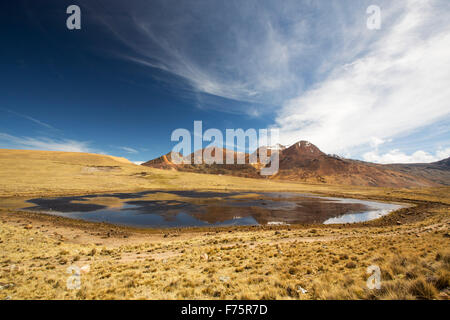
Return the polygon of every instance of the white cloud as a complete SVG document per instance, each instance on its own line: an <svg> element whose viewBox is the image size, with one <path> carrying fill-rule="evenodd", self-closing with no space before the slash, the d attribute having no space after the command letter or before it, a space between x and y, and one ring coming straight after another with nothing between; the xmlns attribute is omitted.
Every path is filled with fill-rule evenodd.
<svg viewBox="0 0 450 320"><path fill-rule="evenodd" d="M55 129L54 127L44 122L30 116L25 115L8 109L5 109L1 108L0 110L3 110L7 112L15 115L22 118L26 119L35 123L46 128L51 129Z"/></svg>
<svg viewBox="0 0 450 320"><path fill-rule="evenodd" d="M59 140L47 138L16 137L5 133L0 133L0 144L2 148L25 149L35 150L58 151L74 152L101 153L89 147L89 142L78 141L74 140L66 139L59 139Z"/></svg>
<svg viewBox="0 0 450 320"><path fill-rule="evenodd" d="M441 149L436 152L436 157L438 160L445 159L449 157L450 157L450 148L445 148L447 149Z"/></svg>
<svg viewBox="0 0 450 320"><path fill-rule="evenodd" d="M336 67L330 76L310 90L287 102L283 107L276 120L276 126L281 129L281 142L285 144L293 143L300 138L312 141L325 151L331 153L344 153L352 148L366 144L377 145L388 139L427 125L450 115L450 92L448 88L450 84L450 11L444 9L449 5L442 1L406 1L400 18L390 25L383 22L383 35L369 47L367 53L345 65ZM406 161L419 159L426 160L430 158L419 151L414 158L403 157ZM401 153L396 151L379 160L398 159Z"/></svg>
<svg viewBox="0 0 450 320"><path fill-rule="evenodd" d="M222 2L202 1L186 4L169 0L142 1L136 0L133 5L117 3L111 4L112 12L98 17L128 49L114 53L117 57L148 67L151 75L163 79L165 74L170 74L169 81L180 83L182 78L191 86L182 92L194 90L192 95L200 108L260 117L276 110L277 114L272 126L280 128L281 143L288 145L301 139L313 142L327 153L350 154L370 146L374 148L450 116L450 104L450 4L449 0L404 0L400 1L382 0L376 2L381 7L382 25L380 31L366 29L366 9L370 2L354 0L333 2L286 0L281 4L271 1ZM236 100L232 101L216 100L217 97ZM114 15L118 11L123 15L119 19Z"/></svg>
<svg viewBox="0 0 450 320"><path fill-rule="evenodd" d="M120 146L122 147L117 147L120 149L128 153L130 153L134 154L139 153L139 151L133 148L124 146Z"/></svg>
<svg viewBox="0 0 450 320"><path fill-rule="evenodd" d="M139 58L129 55L121 55L126 59L153 68L157 68L171 73L185 79L198 92L234 100L252 102L262 102L268 97L267 93L275 94L280 88L284 89L291 84L298 84L297 80L289 67L290 59L299 52L299 43L283 38L272 26L269 20L264 23L257 22L262 29L263 38L258 40L259 44L253 47L246 41L255 42L241 33L237 34L232 31L234 37L232 46L237 46L236 51L224 50L223 43L216 42L209 49L211 53L211 58L223 60L223 64L218 65L203 58L199 62L197 53L192 52L192 45L179 38L188 36L184 34L194 22L185 17L182 18L188 26L184 30L181 28L176 30L180 37L170 38L173 34L171 29L176 23L170 21L164 33L154 33L154 21L142 17L135 20L137 31L144 35L149 44L157 45L158 49L146 50L127 39L125 42L144 58ZM241 113L247 113L243 109Z"/></svg>
<svg viewBox="0 0 450 320"><path fill-rule="evenodd" d="M179 78L184 79L195 93L192 97L200 100L202 94L249 103L258 108L248 113L246 104L222 103L219 111L246 114L256 116L274 109L303 90L306 82L327 72L330 68L329 63L348 59L352 55L358 54L369 37L357 44L350 43L341 35L335 37L336 26L341 25L347 10L340 4L292 0L286 0L281 4L271 1L258 0L235 3L231 1L202 1L185 3L167 0L149 2L136 0L132 5L115 4L113 12L127 12L118 19L114 14L98 16L99 21L129 49L113 53L118 57L148 67L151 75L163 79L161 73L155 75L154 68L176 76L175 80L171 76L169 81L180 83ZM354 28L356 23L365 26L364 19L356 20L351 16L343 33L347 36L360 38L365 28ZM364 4L352 2L352 8L360 11L359 17L366 17ZM348 49L344 57L334 47L342 44ZM216 108L209 98L205 103L197 101L204 108Z"/></svg>
<svg viewBox="0 0 450 320"><path fill-rule="evenodd" d="M450 148L438 150L434 155L424 151L419 150L409 155L404 153L397 149L392 150L384 154L380 154L376 151L368 152L363 155L363 159L366 161L386 164L391 163L428 163L438 161L450 157Z"/></svg>
<svg viewBox="0 0 450 320"><path fill-rule="evenodd" d="M371 137L370 140L370 145L375 148L379 148L377 147L387 142L393 141L391 139L387 140L384 140L377 137Z"/></svg>

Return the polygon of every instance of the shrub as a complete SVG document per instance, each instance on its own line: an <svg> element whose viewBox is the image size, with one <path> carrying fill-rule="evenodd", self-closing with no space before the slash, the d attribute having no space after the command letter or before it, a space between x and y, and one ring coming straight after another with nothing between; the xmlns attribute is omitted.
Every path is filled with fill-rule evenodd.
<svg viewBox="0 0 450 320"><path fill-rule="evenodd" d="M411 283L410 284L408 290L412 295L419 299L425 299L430 300L435 298L437 293L437 292L433 285L425 281L424 279L420 278L421 279L417 279Z"/></svg>

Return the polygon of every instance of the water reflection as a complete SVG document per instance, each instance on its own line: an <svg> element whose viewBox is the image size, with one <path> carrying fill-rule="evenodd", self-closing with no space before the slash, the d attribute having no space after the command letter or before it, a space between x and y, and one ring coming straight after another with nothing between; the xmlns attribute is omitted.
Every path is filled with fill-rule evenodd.
<svg viewBox="0 0 450 320"><path fill-rule="evenodd" d="M318 224L349 223L367 221L377 218L401 207L400 205L360 200L324 197L295 193L206 192L196 191L172 191L153 190L145 192L92 195L73 197L43 198L27 200L35 205L24 209L50 213L66 217L98 222L106 222L116 224L143 227L183 227L206 226L299 224Z"/></svg>

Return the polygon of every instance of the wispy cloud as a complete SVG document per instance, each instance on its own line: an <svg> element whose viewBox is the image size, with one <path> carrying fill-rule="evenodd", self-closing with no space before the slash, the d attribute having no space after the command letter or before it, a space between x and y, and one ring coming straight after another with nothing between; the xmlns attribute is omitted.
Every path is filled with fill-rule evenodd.
<svg viewBox="0 0 450 320"><path fill-rule="evenodd" d="M114 36L129 49L113 53L122 59L148 67L151 74L151 69L158 69L174 76L178 84L184 79L198 95L192 96L201 99L203 94L210 98L205 102L198 101L205 109L215 104L211 97L218 97L232 100L221 107L221 112L228 112L258 115L277 106L288 98L293 97L304 89L305 79L311 76L314 69L326 70L321 59L317 59L316 51L321 51L320 56L324 59L333 56L326 33L335 28L329 24L324 27L324 21L334 21L325 16L315 19L322 12L316 3L287 0L281 5L273 1L199 1L186 3L168 0L158 1L134 1L132 5L114 4L114 11L126 12L121 18L119 23L114 15L106 15L99 17L99 21L109 29ZM250 103L255 110L247 111L248 105L243 102ZM324 9L334 5L326 4ZM232 101L240 101L234 105Z"/></svg>
<svg viewBox="0 0 450 320"><path fill-rule="evenodd" d="M383 27L382 36L370 45L366 53L344 65L337 65L329 76L296 98L285 103L276 120L276 125L281 128L282 142L291 144L300 137L313 141L326 151L331 153L342 153L356 146L373 143L374 139L386 140L449 117L450 86L450 18L449 3L442 1L403 1L400 15L391 22L387 21Z"/></svg>
<svg viewBox="0 0 450 320"><path fill-rule="evenodd" d="M122 146L118 147L118 148L126 152L131 154L135 154L139 153L139 151L133 148L124 146Z"/></svg>
<svg viewBox="0 0 450 320"><path fill-rule="evenodd" d="M404 0L398 1L378 0L382 15L382 29L375 31L366 29L366 9L373 1L307 1L287 0L280 3L276 1L200 1L185 3L169 0L142 1L138 0L131 5L118 2L111 5L111 12L98 18L127 49L113 53L121 59L147 67L151 75L169 74L167 81L185 84L200 108L232 113L240 113L259 117L275 113L272 126L280 128L282 144L289 144L301 139L310 140L328 153L346 154L362 146L371 146L376 139L383 141L392 140L442 119L450 119L450 90L450 3L446 0ZM122 12L120 22L112 12Z"/></svg>
<svg viewBox="0 0 450 320"><path fill-rule="evenodd" d="M26 119L35 123L41 126L49 129L56 130L54 127L44 122L30 116L26 115L10 110L9 109L1 108L0 110L2 110L9 113L22 118Z"/></svg>
<svg viewBox="0 0 450 320"><path fill-rule="evenodd" d="M55 151L78 152L98 153L102 153L101 151L93 149L89 146L89 142L79 141L67 139L55 139L45 138L19 137L11 135L4 133L0 133L0 145L2 148L23 149Z"/></svg>

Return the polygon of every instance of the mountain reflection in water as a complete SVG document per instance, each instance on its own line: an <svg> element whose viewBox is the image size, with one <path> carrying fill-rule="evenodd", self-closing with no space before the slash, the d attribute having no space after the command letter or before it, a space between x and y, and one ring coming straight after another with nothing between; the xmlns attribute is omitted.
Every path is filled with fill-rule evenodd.
<svg viewBox="0 0 450 320"><path fill-rule="evenodd" d="M231 192L172 191L154 190L136 193L117 193L69 197L47 198L40 198L27 200L34 205L23 209L49 213L70 218L147 228L174 227L216 226L240 225L317 224L348 223L372 220L402 207L401 205L353 199L322 197L305 194L276 192L267 193Z"/></svg>

